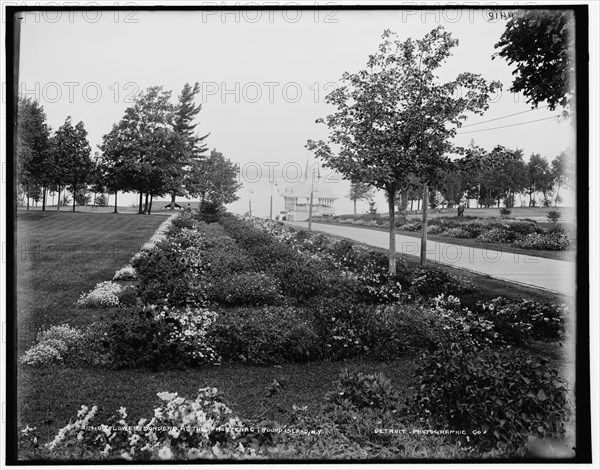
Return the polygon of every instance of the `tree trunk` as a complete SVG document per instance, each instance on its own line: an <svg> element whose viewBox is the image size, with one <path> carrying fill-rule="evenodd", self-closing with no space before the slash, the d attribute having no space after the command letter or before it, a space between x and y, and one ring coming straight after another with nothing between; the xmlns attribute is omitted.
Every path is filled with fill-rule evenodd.
<svg viewBox="0 0 600 470"><path fill-rule="evenodd" d="M421 208L421 197L419 197L417 201L418 203L417 207L417 211L419 211Z"/></svg>
<svg viewBox="0 0 600 470"><path fill-rule="evenodd" d="M149 192L146 192L145 195L144 206L143 213L146 214L148 213L149 194Z"/></svg>
<svg viewBox="0 0 600 470"><path fill-rule="evenodd" d="M427 181L423 187L423 201L422 224L421 246L420 255L420 264L422 267L426 266L427 232L428 203L429 197L429 191Z"/></svg>
<svg viewBox="0 0 600 470"><path fill-rule="evenodd" d="M29 185L27 181L26 186L26 207L28 211L29 209L30 204L29 199Z"/></svg>
<svg viewBox="0 0 600 470"><path fill-rule="evenodd" d="M114 211L114 213L118 213L117 208L117 195L118 191L116 189L115 194Z"/></svg>
<svg viewBox="0 0 600 470"><path fill-rule="evenodd" d="M175 210L176 193L174 191L171 195L171 201L170 210Z"/></svg>
<svg viewBox="0 0 600 470"><path fill-rule="evenodd" d="M46 203L46 194L47 190L44 186L43 188L42 201L42 211L45 211Z"/></svg>
<svg viewBox="0 0 600 470"><path fill-rule="evenodd" d="M396 233L395 220L395 195L396 195L394 190L387 190L388 200L389 222L389 275L396 275L396 241L395 237Z"/></svg>
<svg viewBox="0 0 600 470"><path fill-rule="evenodd" d="M139 193L139 203L138 214L142 214L143 212L143 193L141 190Z"/></svg>
<svg viewBox="0 0 600 470"><path fill-rule="evenodd" d="M353 199L354 215L356 215L357 211L357 200L355 199Z"/></svg>
<svg viewBox="0 0 600 470"><path fill-rule="evenodd" d="M413 210L413 205L414 201L411 197L411 213Z"/></svg>
<svg viewBox="0 0 600 470"><path fill-rule="evenodd" d="M60 211L60 192L61 188L59 184L58 188L57 199L57 211Z"/></svg>
<svg viewBox="0 0 600 470"><path fill-rule="evenodd" d="M153 194L151 192L150 194L150 200L148 208L148 214L151 214L153 198Z"/></svg>
<svg viewBox="0 0 600 470"><path fill-rule="evenodd" d="M72 212L75 212L76 198L76 191L74 187L73 192L73 205Z"/></svg>

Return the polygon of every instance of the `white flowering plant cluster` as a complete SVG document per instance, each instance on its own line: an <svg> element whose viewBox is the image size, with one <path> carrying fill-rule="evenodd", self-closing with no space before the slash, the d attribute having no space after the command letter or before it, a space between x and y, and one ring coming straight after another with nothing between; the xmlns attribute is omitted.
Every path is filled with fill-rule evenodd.
<svg viewBox="0 0 600 470"><path fill-rule="evenodd" d="M208 337L208 331L218 317L217 313L204 308L195 308L188 306L182 309L171 308L164 306L160 308L150 305L149 309L154 312L154 321L164 322L172 325L163 341L168 344L176 344L181 352L181 360L188 365L207 364L220 364L221 358L213 347Z"/></svg>
<svg viewBox="0 0 600 470"><path fill-rule="evenodd" d="M502 297L498 297L489 302L480 302L476 309L480 315L493 323L496 329L501 335L505 342L517 345L524 344L531 340L559 340L563 338L566 331L568 316L568 307L564 304L543 304L535 301L525 300L516 302Z"/></svg>
<svg viewBox="0 0 600 470"><path fill-rule="evenodd" d="M137 273L135 269L130 265L132 264L127 264L122 268L116 271L112 281L123 280L133 280L137 279Z"/></svg>
<svg viewBox="0 0 600 470"><path fill-rule="evenodd" d="M86 293L82 293L76 304L80 307L88 308L113 307L118 307L120 304L120 299L119 297L123 290L123 286L111 281L105 281L97 284L93 289Z"/></svg>
<svg viewBox="0 0 600 470"><path fill-rule="evenodd" d="M152 236L149 241L142 246L141 251L150 251L155 248L157 244L165 239L172 223L175 218L179 216L179 214L174 214L164 221L160 225Z"/></svg>
<svg viewBox="0 0 600 470"><path fill-rule="evenodd" d="M71 327L67 324L54 326L49 329L37 334L37 343L24 353L19 360L21 364L35 367L52 365L53 364L61 364L80 347L84 340L85 336L81 330Z"/></svg>
<svg viewBox="0 0 600 470"><path fill-rule="evenodd" d="M161 460L233 459L248 459L265 457L271 450L261 440L250 432L248 427L222 402L215 388L202 388L195 400L185 399L176 393L162 392L157 394L162 401L161 405L155 409L153 417L129 421L126 408L122 407L104 423L98 423L98 408L83 406L75 418L59 431L53 440L41 447L34 429L27 427L21 431L21 440L27 442L29 457L60 460L79 459L138 461Z"/></svg>

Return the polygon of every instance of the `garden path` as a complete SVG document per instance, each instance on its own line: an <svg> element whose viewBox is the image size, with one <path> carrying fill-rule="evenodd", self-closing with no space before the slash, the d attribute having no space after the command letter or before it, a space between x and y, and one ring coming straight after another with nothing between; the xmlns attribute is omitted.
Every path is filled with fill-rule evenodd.
<svg viewBox="0 0 600 470"><path fill-rule="evenodd" d="M496 278L511 282L543 289L570 296L575 295L575 262L556 260L481 248L468 247L453 243L444 243L428 240L427 245L427 259L438 263L487 275ZM387 232L347 226L313 223L313 230L351 239L355 241L376 247L385 249L389 248L389 236ZM420 256L420 239L396 234L396 248L398 253L415 256ZM307 229L308 222L287 222Z"/></svg>

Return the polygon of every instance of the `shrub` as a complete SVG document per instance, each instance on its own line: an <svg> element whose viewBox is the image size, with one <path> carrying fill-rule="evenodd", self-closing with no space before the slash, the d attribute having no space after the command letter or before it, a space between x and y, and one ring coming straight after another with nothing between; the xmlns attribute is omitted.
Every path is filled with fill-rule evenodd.
<svg viewBox="0 0 600 470"><path fill-rule="evenodd" d="M171 225L169 229L169 235L177 232L184 228L189 229L195 229L197 225L197 221L191 217L187 214L179 214L178 216L173 218L171 222Z"/></svg>
<svg viewBox="0 0 600 470"><path fill-rule="evenodd" d="M71 327L67 324L54 326L37 334L37 343L24 353L20 359L20 363L31 366L47 366L53 364L61 364L70 358L73 354L81 345L84 339L84 335L82 331Z"/></svg>
<svg viewBox="0 0 600 470"><path fill-rule="evenodd" d="M137 278L137 274L134 268L129 264L127 265L115 272L115 275L113 276L113 280L134 280Z"/></svg>
<svg viewBox="0 0 600 470"><path fill-rule="evenodd" d="M184 248L178 242L161 242L145 256L133 260L133 266L137 270L139 282L139 297L147 304L166 303L173 306L184 306L188 304L200 304L207 298L203 286L206 267L201 254L202 246L191 246Z"/></svg>
<svg viewBox="0 0 600 470"><path fill-rule="evenodd" d="M487 229L486 224L479 222L467 222L462 225L463 230L469 233L469 238L476 238Z"/></svg>
<svg viewBox="0 0 600 470"><path fill-rule="evenodd" d="M536 232L537 228L535 222L519 221L515 221L508 224L508 228L512 231L518 234L523 236L531 234Z"/></svg>
<svg viewBox="0 0 600 470"><path fill-rule="evenodd" d="M381 306L363 309L360 316L355 320L360 340L368 349L371 354L380 359L390 359L409 356L427 350L433 349L441 343L456 339L453 335L450 325L442 318L431 310L414 305L395 304L388 306Z"/></svg>
<svg viewBox="0 0 600 470"><path fill-rule="evenodd" d="M392 385L391 381L381 373L369 374L365 374L361 372L350 372L345 368L340 374L338 378L333 385L333 390L329 391L325 396L325 400L329 407L339 406L347 409L351 408L355 409L374 408L378 410L395 409L400 408L400 395Z"/></svg>
<svg viewBox="0 0 600 470"><path fill-rule="evenodd" d="M556 223L561 217L561 212L554 210L552 210L547 213L547 217L551 222Z"/></svg>
<svg viewBox="0 0 600 470"><path fill-rule="evenodd" d="M444 293L448 295L459 295L472 292L474 291L474 286L469 280L464 277L452 275L442 269L436 268L417 268L411 274L411 282L412 290L426 298L434 297Z"/></svg>
<svg viewBox="0 0 600 470"><path fill-rule="evenodd" d="M421 222L417 221L413 221L411 222L407 222L402 225L399 227L401 230L412 231L418 231L422 229L422 225Z"/></svg>
<svg viewBox="0 0 600 470"><path fill-rule="evenodd" d="M319 294L324 287L324 279L321 273L319 263L315 262L290 262L279 262L272 266L270 272L281 282L281 289L284 294L295 299L300 302L304 302Z"/></svg>
<svg viewBox="0 0 600 470"><path fill-rule="evenodd" d="M481 233L477 238L478 240L489 243L509 243L513 242L517 238L517 234L505 226L501 227L497 227L489 229Z"/></svg>
<svg viewBox="0 0 600 470"><path fill-rule="evenodd" d="M521 248L528 249L541 250L562 251L567 250L570 246L570 241L568 236L563 233L533 233L526 236L522 239L514 242L514 246Z"/></svg>
<svg viewBox="0 0 600 470"><path fill-rule="evenodd" d="M463 228L459 227L455 227L457 228L451 228L444 231L443 231L442 235L447 237L454 238L471 238L471 233Z"/></svg>
<svg viewBox="0 0 600 470"><path fill-rule="evenodd" d="M305 362L316 358L319 354L318 336L311 322L301 310L291 307L266 307L258 309L244 309L222 313L210 330L210 337L217 351L224 360L249 362L255 364L270 364L288 361Z"/></svg>
<svg viewBox="0 0 600 470"><path fill-rule="evenodd" d="M508 217L512 212L511 208L507 207L503 207L499 209L499 212L502 217Z"/></svg>
<svg viewBox="0 0 600 470"><path fill-rule="evenodd" d="M104 207L108 205L108 198L103 194L100 195L95 197L94 204L98 206Z"/></svg>
<svg viewBox="0 0 600 470"><path fill-rule="evenodd" d="M430 234L434 235L437 234L441 234L443 231L444 233L444 228L442 226L438 225L429 225L427 229L427 233Z"/></svg>
<svg viewBox="0 0 600 470"><path fill-rule="evenodd" d="M156 370L167 367L218 363L219 359L207 338L207 331L218 316L213 312L199 308L171 309L165 306L161 308L151 306L119 315L110 320L97 324L90 334L95 337L97 352L102 364L114 369L133 368L141 367Z"/></svg>
<svg viewBox="0 0 600 470"><path fill-rule="evenodd" d="M564 334L567 311L567 307L554 304L544 304L537 302L525 300L518 303L499 296L488 303L478 303L476 309L478 314L493 322L495 330L501 335L506 343L518 345L525 344L532 339L537 340L560 340Z"/></svg>
<svg viewBox="0 0 600 470"><path fill-rule="evenodd" d="M113 307L119 306L120 302L119 297L122 291L122 286L111 281L106 281L96 284L95 288L87 293L82 293L76 304L81 307L90 308Z"/></svg>
<svg viewBox="0 0 600 470"><path fill-rule="evenodd" d="M278 281L268 274L259 272L245 272L247 273L232 274L219 278L214 278L206 287L208 298L214 301L229 305L257 305L272 304L282 297Z"/></svg>
<svg viewBox="0 0 600 470"><path fill-rule="evenodd" d="M424 353L416 374L418 378L414 408L418 414L432 425L461 429L479 430L481 434L474 442L481 451L501 452L504 458L524 452L525 442L529 436L550 437L562 437L565 431L567 416L567 387L556 371L547 369L546 361L533 359L530 354L509 350L498 352L488 348L482 349L466 344L453 343L432 353Z"/></svg>
<svg viewBox="0 0 600 470"><path fill-rule="evenodd" d="M204 257L207 268L213 278L218 278L223 276L251 271L255 270L255 264L250 257L241 252L234 246L228 248L212 247L209 246L204 253Z"/></svg>

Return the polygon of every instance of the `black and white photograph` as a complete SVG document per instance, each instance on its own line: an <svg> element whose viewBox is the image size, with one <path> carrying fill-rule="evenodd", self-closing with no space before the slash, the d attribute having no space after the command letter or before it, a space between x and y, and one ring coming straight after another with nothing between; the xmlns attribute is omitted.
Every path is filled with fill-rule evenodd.
<svg viewBox="0 0 600 470"><path fill-rule="evenodd" d="M592 2L523 2L467 3L225 2L146 3L112 2L3 3L2 285L3 411L2 465L16 466L216 464L239 467L352 465L373 468L390 464L437 469L457 465L541 467L553 464L590 470L598 464L598 27L599 5Z"/></svg>

